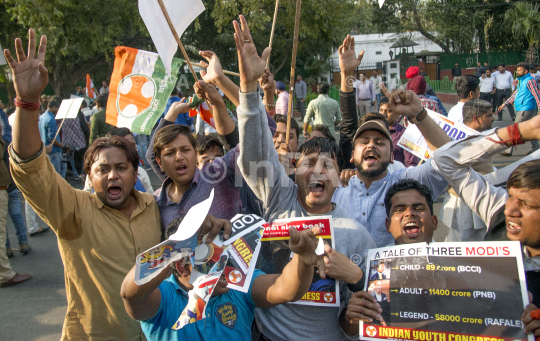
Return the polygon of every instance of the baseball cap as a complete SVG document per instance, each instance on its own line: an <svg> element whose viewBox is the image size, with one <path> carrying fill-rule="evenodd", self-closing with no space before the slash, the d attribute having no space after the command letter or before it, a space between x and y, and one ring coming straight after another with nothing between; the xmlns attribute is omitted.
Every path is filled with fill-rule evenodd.
<svg viewBox="0 0 540 341"><path fill-rule="evenodd" d="M363 132L367 130L376 130L380 132L385 136L391 141L392 141L390 132L389 131L385 126L385 125L377 120L371 120L364 123L360 126L356 132L352 141L354 142L359 135Z"/></svg>

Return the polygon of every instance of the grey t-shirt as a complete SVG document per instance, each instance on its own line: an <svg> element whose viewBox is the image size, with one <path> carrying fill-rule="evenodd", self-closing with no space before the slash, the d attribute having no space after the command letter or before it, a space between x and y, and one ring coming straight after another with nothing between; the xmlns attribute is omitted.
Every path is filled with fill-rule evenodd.
<svg viewBox="0 0 540 341"><path fill-rule="evenodd" d="M298 200L298 189L292 180L288 178L279 160L266 119L265 109L257 93L240 93L240 105L237 110L239 120L240 142L240 155L237 161L243 177L259 199L263 201L264 217L267 221L297 217L317 216L306 211ZM348 340L339 325L339 314L346 305L350 294L346 285L340 281L341 306L332 308L290 304L286 304L266 309L257 308L255 312L258 327L266 337L274 341L299 339L322 340ZM331 215L335 238L335 249L356 262L364 270L366 251L376 246L367 230L355 220L350 218L348 213L334 205L334 210L324 215Z"/></svg>

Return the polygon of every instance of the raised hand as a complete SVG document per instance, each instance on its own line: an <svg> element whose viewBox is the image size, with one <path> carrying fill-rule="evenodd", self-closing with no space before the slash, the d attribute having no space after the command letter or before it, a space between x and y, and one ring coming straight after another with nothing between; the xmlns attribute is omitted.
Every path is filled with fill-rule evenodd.
<svg viewBox="0 0 540 341"><path fill-rule="evenodd" d="M381 81L380 86L380 90L389 100L388 106L395 114L405 116L410 119L414 118L420 114L423 110L423 107L419 97L411 90L403 91L405 90L396 90L396 89L391 92L387 89L385 85Z"/></svg>
<svg viewBox="0 0 540 341"><path fill-rule="evenodd" d="M215 82L221 77L225 76L219 59L215 53L211 51L199 51L199 54L209 62L201 61L200 62L206 70L201 70L201 75L204 81L208 83L216 85Z"/></svg>
<svg viewBox="0 0 540 341"><path fill-rule="evenodd" d="M33 29L29 29L28 52L26 56L23 49L21 38L15 39L15 48L18 61L15 61L8 49L3 50L5 57L12 71L14 84L18 100L31 103L39 103L40 96L48 83L48 70L45 68L44 63L46 52L47 37L42 35L38 52L36 58L36 52L35 33Z"/></svg>
<svg viewBox="0 0 540 341"><path fill-rule="evenodd" d="M271 49L270 47L265 48L260 58L259 57L248 27L247 22L244 16L240 15L241 27L237 20L233 21L235 32L234 36L236 44L238 57L240 76L240 90L245 93L251 93L257 91L257 80L264 73L267 59L268 59Z"/></svg>
<svg viewBox="0 0 540 341"><path fill-rule="evenodd" d="M169 109L166 115L165 114L165 119L170 122L174 122L179 114L181 113L185 113L189 111L189 103L185 102L186 98L184 97L178 102L174 102Z"/></svg>
<svg viewBox="0 0 540 341"><path fill-rule="evenodd" d="M320 277L325 279L324 275L325 271L324 254L320 256L315 253L315 251L318 245L318 239L316 236L322 232L320 227L314 227L309 230L299 231L294 227L289 227L289 233L290 237L289 242L289 247L291 251L298 255L303 262L308 265L315 265L319 268L319 273L324 274Z"/></svg>
<svg viewBox="0 0 540 341"><path fill-rule="evenodd" d="M353 73L361 63L365 51L363 50L359 53L357 58L355 51L355 45L354 38L351 38L349 34L347 36L338 50L339 54L339 65L342 73L349 75Z"/></svg>
<svg viewBox="0 0 540 341"><path fill-rule="evenodd" d="M223 103L224 105L224 102L216 87L211 84L209 84L202 80L200 80L194 84L194 90L198 97L203 100L208 101L208 103L214 106L219 105Z"/></svg>
<svg viewBox="0 0 540 341"><path fill-rule="evenodd" d="M274 77L274 76L267 68L259 79L259 84L261 88L265 91L269 90L273 90L272 93L275 89L276 83Z"/></svg>

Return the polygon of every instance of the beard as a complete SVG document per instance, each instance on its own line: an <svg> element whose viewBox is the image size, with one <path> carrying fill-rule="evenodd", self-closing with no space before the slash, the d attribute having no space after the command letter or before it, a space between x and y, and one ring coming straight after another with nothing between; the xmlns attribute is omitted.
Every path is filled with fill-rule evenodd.
<svg viewBox="0 0 540 341"><path fill-rule="evenodd" d="M366 177L376 177L386 171L390 163L390 159L386 161L381 161L379 166L375 169L368 171L364 170L362 166L362 162L356 162L355 160L354 164L358 172L362 175Z"/></svg>

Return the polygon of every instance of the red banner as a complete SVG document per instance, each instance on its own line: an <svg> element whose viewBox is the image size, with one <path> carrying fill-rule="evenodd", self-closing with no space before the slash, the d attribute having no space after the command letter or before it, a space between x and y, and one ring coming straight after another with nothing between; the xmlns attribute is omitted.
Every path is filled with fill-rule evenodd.
<svg viewBox="0 0 540 341"><path fill-rule="evenodd" d="M329 219L325 218L324 219L318 218L304 218L300 217L292 222L292 220L284 221L275 221L271 224L267 223L263 225L265 229L262 240L260 241L285 240L289 240L289 227L294 227L300 231L318 226L321 228L322 232L319 236L325 239L331 239L331 231Z"/></svg>

